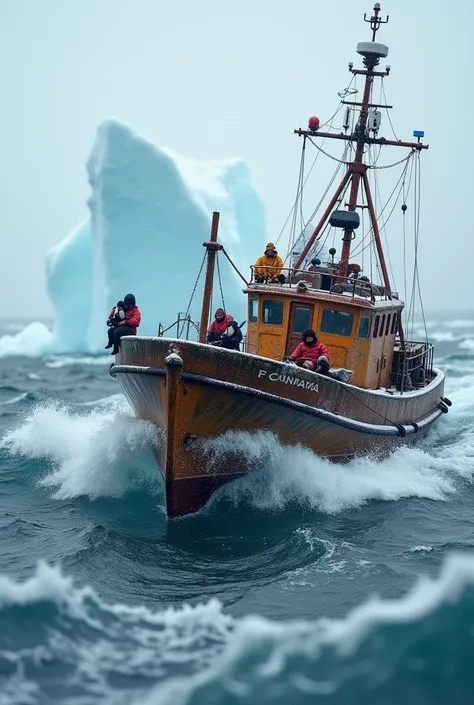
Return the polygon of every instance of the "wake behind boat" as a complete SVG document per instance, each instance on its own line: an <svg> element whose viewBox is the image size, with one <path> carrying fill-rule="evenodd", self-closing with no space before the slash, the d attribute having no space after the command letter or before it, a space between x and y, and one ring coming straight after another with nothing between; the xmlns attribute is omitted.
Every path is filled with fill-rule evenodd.
<svg viewBox="0 0 474 705"><path fill-rule="evenodd" d="M405 305L391 286L369 175L377 173L379 152L388 145L408 149L408 155L391 166L401 166L397 200L403 195L402 214L407 210L408 175L418 189L419 157L428 146L422 143L423 132L414 131L414 143L378 137L382 117L378 109L391 107L373 102L374 82L389 76L389 68L377 70L380 60L387 57L389 48L375 40L382 21L378 2L370 19L372 41L360 43L357 48L365 67L357 70L349 63L352 79L341 100L344 117L343 131L323 130L319 118L311 117L307 129L294 130L303 140L298 198L302 196L304 181L304 161L307 147L326 140L340 140L344 147L333 182L342 170L342 180L311 233L306 222L297 234L295 217L288 255L289 266L252 267L249 281L241 274L248 311L243 349L228 349L206 343L213 289L215 264L221 254L230 259L218 239L219 213L213 216L210 241L206 243L207 265L200 325L193 323L188 314L178 318L176 338L165 338L161 324L157 337L125 336L110 372L117 378L137 417L151 421L163 432L157 460L165 478L167 514L172 517L193 513L203 506L217 487L254 469L251 461L240 453L215 453L216 439L230 431L270 431L284 444L305 446L321 456L339 461L360 454L387 452L423 436L440 415L447 412L451 402L444 397L444 373L433 366L433 346L426 340L407 340L403 317ZM331 363L329 371L322 363L314 370L293 364L292 356L305 330L325 343ZM374 253L382 281L362 275L362 266L353 260L368 248ZM328 262L320 258L331 233L342 232L342 247L338 260L336 247L330 248ZM351 86L358 76L365 77L362 101L345 100L355 93ZM356 248L351 248L362 223L362 240ZM194 330L199 331L199 342L188 340ZM366 211L370 220L366 229L362 217ZM220 270L216 268L222 293Z"/></svg>

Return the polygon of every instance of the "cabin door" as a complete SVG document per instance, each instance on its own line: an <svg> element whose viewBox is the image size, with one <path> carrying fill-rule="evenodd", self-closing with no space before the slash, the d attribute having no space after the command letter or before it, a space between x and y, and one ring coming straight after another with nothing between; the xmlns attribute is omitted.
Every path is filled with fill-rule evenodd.
<svg viewBox="0 0 474 705"><path fill-rule="evenodd" d="M291 355L301 340L302 333L307 329L313 327L313 322L314 306L315 305L295 302L290 305L290 314L287 338L285 351L285 355L287 356Z"/></svg>

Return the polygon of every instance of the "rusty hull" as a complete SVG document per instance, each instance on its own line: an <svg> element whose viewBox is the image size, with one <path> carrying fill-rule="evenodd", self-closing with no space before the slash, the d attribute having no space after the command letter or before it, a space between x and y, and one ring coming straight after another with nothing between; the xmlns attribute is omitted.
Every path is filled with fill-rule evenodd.
<svg viewBox="0 0 474 705"><path fill-rule="evenodd" d="M342 460L357 455L390 451L402 443L412 442L423 435L440 413L438 403L444 395L444 373L436 371L434 380L426 388L400 396L358 388L278 361L192 342L139 336L123 338L121 350L110 372L117 377L126 397L139 418L151 421L164 432L162 442L157 450L157 460L165 478L167 514L171 517L193 513L204 505L218 486L254 469L242 453L215 453L210 442L228 431L270 431L284 444L305 446L323 457Z"/></svg>

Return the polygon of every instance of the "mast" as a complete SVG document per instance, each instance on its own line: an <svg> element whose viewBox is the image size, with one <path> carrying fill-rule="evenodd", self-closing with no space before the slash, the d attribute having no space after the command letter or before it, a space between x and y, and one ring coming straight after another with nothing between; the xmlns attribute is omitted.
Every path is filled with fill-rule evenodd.
<svg viewBox="0 0 474 705"><path fill-rule="evenodd" d="M420 139L424 133L415 131L413 135L419 138L417 142L405 142L377 137L378 124L369 125L369 109L383 107L388 109L393 106L375 104L370 101L375 77L384 78L390 74L390 66L384 71L375 70L382 58L386 58L388 54L388 47L375 41L380 25L388 23L389 17L384 20L380 17L381 5L377 2L373 9L374 14L368 19L364 13L364 21L369 23L372 30L372 41L359 43L356 51L362 56L365 69L353 69L353 62L349 63L349 71L354 75L365 75L365 82L362 102L341 101L345 104L354 105L360 108L358 121L352 135L319 132L319 118L310 118L308 130L297 129L293 132L303 137L335 139L355 143L355 153L353 161L347 163L347 170L330 203L314 230L293 269L299 269L316 241L331 213L333 207L350 182L349 200L346 205L349 213L355 213L352 217L346 215L339 270L338 274L342 279L347 277L350 257L351 245L359 220L356 210L364 207L368 208L374 235L374 239L382 272L383 281L387 295L391 296L391 286L367 172L369 165L363 162L365 145L395 146L406 147L415 150L428 149L428 145L421 144ZM358 205L359 192L363 189L366 196L367 206Z"/></svg>
<svg viewBox="0 0 474 705"><path fill-rule="evenodd" d="M199 334L199 343L205 343L207 339L207 331L212 295L215 259L217 251L221 250L222 246L217 241L219 221L220 216L219 212L213 212L210 239L211 240L202 244L207 249L207 264L202 306Z"/></svg>

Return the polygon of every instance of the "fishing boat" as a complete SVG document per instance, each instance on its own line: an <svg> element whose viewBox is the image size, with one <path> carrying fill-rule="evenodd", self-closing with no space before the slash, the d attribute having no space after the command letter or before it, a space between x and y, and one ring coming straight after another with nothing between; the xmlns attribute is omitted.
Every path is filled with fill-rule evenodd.
<svg viewBox="0 0 474 705"><path fill-rule="evenodd" d="M170 518L194 513L203 507L218 487L255 469L255 462L229 442L225 453L216 452L219 440L240 433L270 432L282 444L303 446L326 459L341 461L363 454L383 454L421 438L452 403L444 395L445 374L433 365L433 347L427 339L415 340L406 334L406 306L391 284L381 232L384 226L374 204L373 176L379 168L400 167L401 173L392 202L402 200L400 212L403 219L407 208L408 180L414 182L416 192L420 155L429 147L421 141L425 133L414 130L412 142L380 137L381 110L389 111L390 105L374 102L374 84L390 75L390 66L381 69L378 64L388 56L388 47L375 40L378 31L389 19L382 19L380 5L376 3L371 17L363 16L373 32L371 41L359 43L356 50L362 58L362 69L350 63L351 85L340 94L343 127L326 126L316 117L310 117L307 128L293 131L302 139L302 165L308 146L330 157L322 145L330 140L339 141L345 152L336 162L343 178L309 233L307 223L299 233L295 226L281 279L256 277L252 266L248 280L237 268L218 239L219 213L213 213L210 239L205 244L207 259L200 324L194 323L189 314L177 318L174 337L160 324L157 337L133 336L123 338L121 348L110 369L138 417L153 422L161 433L156 455L164 479L167 513ZM245 337L239 351L207 343L216 259L226 256L242 280L248 311ZM331 368L323 374L289 363L288 359L308 327L314 329L329 351ZM362 250L374 251L375 275L362 275L363 267L353 260ZM390 146L405 150L403 158L389 165L379 165L379 158ZM342 244L339 255L334 245L323 262L321 254L331 232ZM417 283L418 235L415 231L414 288ZM357 77L364 82L360 102L353 86ZM415 227L418 222L419 199L414 195ZM300 169L299 196L305 180Z"/></svg>

